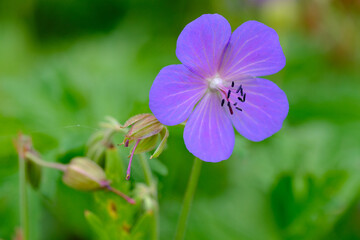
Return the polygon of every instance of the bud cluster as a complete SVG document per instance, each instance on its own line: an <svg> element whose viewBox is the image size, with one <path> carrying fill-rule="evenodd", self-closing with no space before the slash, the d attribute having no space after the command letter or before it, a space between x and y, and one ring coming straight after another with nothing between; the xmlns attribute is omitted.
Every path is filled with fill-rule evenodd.
<svg viewBox="0 0 360 240"><path fill-rule="evenodd" d="M114 146L112 138L115 133L120 132L126 133L123 141L120 145L127 147L133 144L129 157L130 157L128 168L126 174L126 179L129 180L130 176L131 165L134 154L148 152L156 148L156 149L149 159L158 157L164 150L169 133L167 128L162 124L151 114L139 114L129 119L122 125L114 118L108 117L106 123L102 123L102 129L94 134L88 143L88 147L86 157L76 157L71 160L69 164L64 164L45 161L41 159L40 155L36 152L32 146L31 138L20 134L18 138L15 142L16 147L20 158L30 164L27 168L32 173L37 173L37 175L32 174L28 174L30 182L34 185L38 186L40 181L41 173L41 167L46 167L56 169L64 172L62 179L65 184L73 189L85 191L104 190L110 191L122 197L131 204L135 204L135 201L118 190L111 187L110 182L107 178L103 168L99 165L104 157L107 149ZM150 204L149 197L145 197L146 201ZM160 138L160 143L157 142Z"/></svg>

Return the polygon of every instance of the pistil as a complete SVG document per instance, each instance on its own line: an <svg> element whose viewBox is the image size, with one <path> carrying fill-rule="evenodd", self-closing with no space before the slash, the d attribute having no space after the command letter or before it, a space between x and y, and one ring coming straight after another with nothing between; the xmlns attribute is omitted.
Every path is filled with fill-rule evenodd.
<svg viewBox="0 0 360 240"><path fill-rule="evenodd" d="M233 115L233 111L230 103L229 101L227 104L231 115Z"/></svg>

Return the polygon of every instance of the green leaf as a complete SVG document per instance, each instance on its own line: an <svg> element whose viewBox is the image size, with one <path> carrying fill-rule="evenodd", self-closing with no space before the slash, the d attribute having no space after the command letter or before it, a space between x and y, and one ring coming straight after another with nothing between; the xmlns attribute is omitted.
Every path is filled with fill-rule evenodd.
<svg viewBox="0 0 360 240"><path fill-rule="evenodd" d="M131 231L131 239L136 240L156 240L156 229L154 212L152 211L147 211L140 217Z"/></svg>
<svg viewBox="0 0 360 240"><path fill-rule="evenodd" d="M302 180L304 186L301 186L301 195L296 192L298 184L294 184L295 179L293 175L288 173L281 176L271 193L270 201L275 222L285 238L298 238L315 239L317 235L323 231L324 226L332 221L328 214L329 211L332 211L331 202L337 197L342 186L347 178L347 174L341 170L329 170L320 178L316 177L313 175L303 175ZM311 225L314 226L311 230L306 227ZM306 228L306 235L304 232Z"/></svg>
<svg viewBox="0 0 360 240"><path fill-rule="evenodd" d="M151 159L150 161L149 159L149 164L152 170L160 175L165 176L168 174L168 170L166 166L160 161L157 159Z"/></svg>
<svg viewBox="0 0 360 240"><path fill-rule="evenodd" d="M85 217L88 222L93 230L98 236L100 240L110 240L107 235L106 230L102 222L97 215L89 211L85 211Z"/></svg>
<svg viewBox="0 0 360 240"><path fill-rule="evenodd" d="M122 160L119 155L118 151L116 147L112 147L107 149L105 155L106 155L105 166L105 172L108 179L117 184L118 183L122 182L125 171L124 166Z"/></svg>

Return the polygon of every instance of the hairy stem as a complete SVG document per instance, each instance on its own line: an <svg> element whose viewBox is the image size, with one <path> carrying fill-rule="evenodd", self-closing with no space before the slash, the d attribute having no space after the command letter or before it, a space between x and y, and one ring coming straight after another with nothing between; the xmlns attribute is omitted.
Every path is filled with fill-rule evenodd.
<svg viewBox="0 0 360 240"><path fill-rule="evenodd" d="M22 232L23 240L28 240L29 236L29 232L28 211L27 191L26 184L26 164L25 159L21 156L19 156L19 183L20 203L20 221Z"/></svg>
<svg viewBox="0 0 360 240"><path fill-rule="evenodd" d="M26 152L26 158L41 166L46 167L57 169L63 171L65 171L67 167L66 165L58 163L48 162L41 159L41 158L30 152Z"/></svg>
<svg viewBox="0 0 360 240"><path fill-rule="evenodd" d="M200 174L202 162L200 159L196 158L195 157L194 161L189 180L186 190L180 215L178 222L177 230L176 231L175 240L183 240L184 238L186 229L187 221L190 210L196 190Z"/></svg>
<svg viewBox="0 0 360 240"><path fill-rule="evenodd" d="M156 185L156 182L155 182L147 159L144 153L143 153L141 154L140 155L140 161L144 174L146 183L150 188ZM155 211L154 209L154 219L155 217L154 226L154 230L155 228L154 234L152 239L159 239L159 208L157 204ZM157 192L155 192L155 197L158 204L157 197Z"/></svg>
<svg viewBox="0 0 360 240"><path fill-rule="evenodd" d="M112 186L107 186L106 188L110 191L121 197L127 201L129 203L134 205L135 204L136 204L135 200L126 195L120 191L111 187Z"/></svg>
<svg viewBox="0 0 360 240"><path fill-rule="evenodd" d="M140 162L143 169L144 174L146 183L149 186L151 186L153 182L153 178L151 170L145 155L143 152L141 155L140 153Z"/></svg>

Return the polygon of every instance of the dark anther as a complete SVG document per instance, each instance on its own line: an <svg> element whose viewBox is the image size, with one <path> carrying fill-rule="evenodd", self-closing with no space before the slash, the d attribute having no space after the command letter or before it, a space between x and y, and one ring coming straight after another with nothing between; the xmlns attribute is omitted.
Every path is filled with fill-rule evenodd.
<svg viewBox="0 0 360 240"><path fill-rule="evenodd" d="M232 81L232 83L231 87L234 87L234 81Z"/></svg>
<svg viewBox="0 0 360 240"><path fill-rule="evenodd" d="M237 110L242 111L242 109L238 107L236 107Z"/></svg>
<svg viewBox="0 0 360 240"><path fill-rule="evenodd" d="M240 85L236 92L237 93L242 90L242 85Z"/></svg>
<svg viewBox="0 0 360 240"><path fill-rule="evenodd" d="M236 106L237 104L237 102L236 102L232 105Z"/></svg>
<svg viewBox="0 0 360 240"><path fill-rule="evenodd" d="M246 96L246 92L243 97L243 98L238 97L238 100L242 102L245 102Z"/></svg>
<svg viewBox="0 0 360 240"><path fill-rule="evenodd" d="M240 92L241 96L243 96L243 92L242 85L240 85L236 92L237 93L239 93L241 90L241 94Z"/></svg>
<svg viewBox="0 0 360 240"><path fill-rule="evenodd" d="M226 100L222 99L221 106L223 106L225 101Z"/></svg>
<svg viewBox="0 0 360 240"><path fill-rule="evenodd" d="M229 101L227 104L231 115L233 115L233 111L230 103Z"/></svg>
<svg viewBox="0 0 360 240"><path fill-rule="evenodd" d="M231 90L228 90L227 96L228 100L230 98Z"/></svg>

